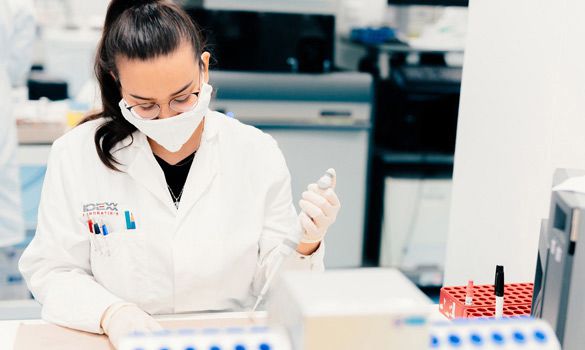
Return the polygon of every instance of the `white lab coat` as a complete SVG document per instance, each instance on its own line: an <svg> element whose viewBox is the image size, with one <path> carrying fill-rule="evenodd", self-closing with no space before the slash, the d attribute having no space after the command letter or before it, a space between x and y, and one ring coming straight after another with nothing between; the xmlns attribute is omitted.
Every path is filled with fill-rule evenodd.
<svg viewBox="0 0 585 350"><path fill-rule="evenodd" d="M32 46L35 36L35 25L32 0L0 0L0 247L15 244L24 239L24 230L21 206L19 174L16 160L17 140L15 123L12 108L12 94L11 85L23 84L24 78L30 67L32 52Z"/></svg>
<svg viewBox="0 0 585 350"><path fill-rule="evenodd" d="M192 164L178 210L174 206L161 169L155 159L144 134L135 131L132 145L129 137L116 147L115 156L122 165L119 173L106 168L99 159L94 146L94 132L101 121L92 121L77 127L55 142L52 149L40 203L38 227L34 238L20 260L20 269L36 299L43 304L42 316L47 321L77 329L99 333L102 314L110 304L122 300L135 303L150 314L194 312L208 310L238 310L250 306L264 281L273 256L283 237L292 237L299 224L292 200L289 171L276 142L268 135L217 112L209 112L206 116L202 142ZM106 239L109 251L101 254L92 243L85 210L98 209L91 215L104 221L110 231ZM288 268L322 270L324 249L322 245L311 257L292 254L284 264ZM124 211L132 211L136 225L136 230L127 229Z"/></svg>

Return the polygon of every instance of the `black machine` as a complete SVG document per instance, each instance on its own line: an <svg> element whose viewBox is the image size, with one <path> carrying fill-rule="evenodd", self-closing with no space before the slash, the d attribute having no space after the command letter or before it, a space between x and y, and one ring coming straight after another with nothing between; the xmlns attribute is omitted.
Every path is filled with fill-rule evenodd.
<svg viewBox="0 0 585 350"><path fill-rule="evenodd" d="M201 28L207 42L207 49L212 53L214 69L240 71L273 72L292 72L313 73L330 72L333 68L334 56L335 18L331 15L279 13L226 10L211 10L213 9L197 8L186 8L187 12Z"/></svg>
<svg viewBox="0 0 585 350"><path fill-rule="evenodd" d="M466 0L388 0L388 5L418 5L441 6L460 6L467 7L470 1Z"/></svg>

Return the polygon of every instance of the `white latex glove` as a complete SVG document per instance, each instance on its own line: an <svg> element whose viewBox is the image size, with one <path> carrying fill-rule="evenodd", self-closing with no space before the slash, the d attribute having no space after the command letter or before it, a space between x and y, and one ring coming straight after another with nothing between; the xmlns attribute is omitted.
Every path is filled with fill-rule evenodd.
<svg viewBox="0 0 585 350"><path fill-rule="evenodd" d="M148 333L161 330L164 328L151 316L142 310L137 305L124 303L123 305L115 304L109 307L104 316L102 322L102 327L108 336L110 341L115 348L118 349L121 339L127 335L134 332L144 332Z"/></svg>
<svg viewBox="0 0 585 350"><path fill-rule="evenodd" d="M330 188L324 189L320 188L319 185L314 183L309 185L307 191L303 192L302 197L299 203L302 210L299 216L299 219L304 232L301 241L303 243L316 243L322 241L328 229L335 221L341 206L340 202L335 192L336 180L336 174L334 169L329 169L327 172L332 175ZM319 182L322 183L323 177Z"/></svg>

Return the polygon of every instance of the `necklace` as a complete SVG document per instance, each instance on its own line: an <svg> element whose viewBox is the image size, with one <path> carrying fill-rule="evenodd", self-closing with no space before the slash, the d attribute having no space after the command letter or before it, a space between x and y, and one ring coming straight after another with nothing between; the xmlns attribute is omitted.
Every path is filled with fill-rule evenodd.
<svg viewBox="0 0 585 350"><path fill-rule="evenodd" d="M183 193L184 187L184 185L182 189L178 196L176 196L170 186L167 183L167 186L169 190L173 200L175 206L178 211L179 205L179 203Z"/></svg>

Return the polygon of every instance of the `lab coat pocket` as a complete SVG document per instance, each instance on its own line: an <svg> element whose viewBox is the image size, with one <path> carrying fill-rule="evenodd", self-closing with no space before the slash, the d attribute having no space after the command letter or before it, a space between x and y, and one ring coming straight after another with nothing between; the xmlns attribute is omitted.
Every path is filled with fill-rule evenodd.
<svg viewBox="0 0 585 350"><path fill-rule="evenodd" d="M92 241L91 265L93 274L97 282L116 295L127 301L140 303L141 296L147 288L146 284L147 260L145 254L145 243L142 236L138 230L122 230L111 232L109 235L96 237Z"/></svg>

